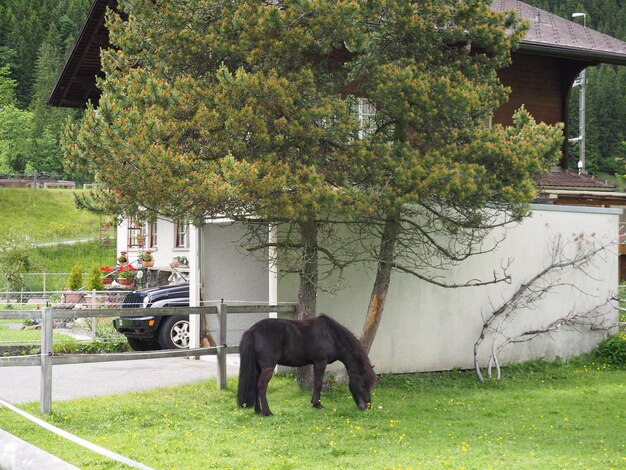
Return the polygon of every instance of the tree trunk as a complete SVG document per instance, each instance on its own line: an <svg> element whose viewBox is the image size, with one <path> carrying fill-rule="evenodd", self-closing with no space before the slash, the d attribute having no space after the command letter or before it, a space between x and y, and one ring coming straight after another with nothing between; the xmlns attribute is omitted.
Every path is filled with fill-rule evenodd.
<svg viewBox="0 0 626 470"><path fill-rule="evenodd" d="M381 238L379 250L377 271L364 324L361 335L360 341L368 353L369 353L377 332L383 313L386 296L388 292L394 257L394 251L400 229L399 214L400 216L400 208L395 213L391 215L386 219L384 229Z"/></svg>
<svg viewBox="0 0 626 470"><path fill-rule="evenodd" d="M302 264L300 272L300 283L298 299L298 319L310 319L316 317L316 299L318 279L317 227L315 222L311 220L300 224L300 232L302 245ZM307 366L296 369L296 379L301 388L306 389L311 389L313 381L313 370L312 366Z"/></svg>

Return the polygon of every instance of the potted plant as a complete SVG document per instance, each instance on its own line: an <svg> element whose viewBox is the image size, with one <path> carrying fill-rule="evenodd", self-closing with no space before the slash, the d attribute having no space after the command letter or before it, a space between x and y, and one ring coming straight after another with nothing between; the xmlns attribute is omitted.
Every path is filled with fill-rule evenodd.
<svg viewBox="0 0 626 470"><path fill-rule="evenodd" d="M151 251L147 250L146 252L140 254L140 257L142 261L142 266L145 267L150 267L154 266L154 258Z"/></svg>
<svg viewBox="0 0 626 470"><path fill-rule="evenodd" d="M78 292L82 286L82 273L80 265L75 265L72 269L67 281L64 296L64 301L67 303L79 303L83 297L83 293Z"/></svg>
<svg viewBox="0 0 626 470"><path fill-rule="evenodd" d="M117 260L118 262L121 266L124 266L128 264L128 258L127 253L126 251L122 251L120 254L120 255Z"/></svg>
<svg viewBox="0 0 626 470"><path fill-rule="evenodd" d="M102 278L102 283L105 285L110 285L113 281L113 277L110 276L111 273L113 273L114 269L108 266L102 266L101 268L100 266L100 271Z"/></svg>
<svg viewBox="0 0 626 470"><path fill-rule="evenodd" d="M101 271L97 266L93 266L89 274L86 285L86 289L90 291L96 290L97 291L102 291L104 288L102 276Z"/></svg>
<svg viewBox="0 0 626 470"><path fill-rule="evenodd" d="M122 286L133 286L136 276L136 270L133 266L129 265L125 265L120 267L117 282Z"/></svg>

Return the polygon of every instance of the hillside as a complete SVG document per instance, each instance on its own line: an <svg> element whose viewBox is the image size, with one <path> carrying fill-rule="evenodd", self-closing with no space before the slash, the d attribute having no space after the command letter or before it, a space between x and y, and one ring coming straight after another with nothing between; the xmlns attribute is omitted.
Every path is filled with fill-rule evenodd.
<svg viewBox="0 0 626 470"><path fill-rule="evenodd" d="M74 203L73 191L52 189L44 189L0 188L0 239L6 238L9 233L28 235L31 241L37 243L82 239L95 239L99 237L100 217L83 210L77 209Z"/></svg>

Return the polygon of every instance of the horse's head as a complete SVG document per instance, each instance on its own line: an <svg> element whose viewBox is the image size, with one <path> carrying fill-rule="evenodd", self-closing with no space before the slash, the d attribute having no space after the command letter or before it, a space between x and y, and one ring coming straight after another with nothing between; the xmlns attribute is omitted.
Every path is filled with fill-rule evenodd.
<svg viewBox="0 0 626 470"><path fill-rule="evenodd" d="M376 376L373 370L373 366L368 367L359 374L350 374L349 379L349 388L357 407L361 410L368 408L371 402L371 389L375 386L377 381Z"/></svg>

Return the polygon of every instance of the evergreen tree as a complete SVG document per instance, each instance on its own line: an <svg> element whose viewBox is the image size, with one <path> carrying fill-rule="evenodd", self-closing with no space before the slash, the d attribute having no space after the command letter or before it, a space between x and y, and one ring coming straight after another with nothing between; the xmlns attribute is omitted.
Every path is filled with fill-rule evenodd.
<svg viewBox="0 0 626 470"><path fill-rule="evenodd" d="M15 173L22 174L28 169L28 161L32 145L30 134L32 127L32 113L17 108L17 100L15 95L16 81L9 77L10 72L8 66L0 67L0 173Z"/></svg>
<svg viewBox="0 0 626 470"><path fill-rule="evenodd" d="M8 65L14 85L12 93L15 98L14 108L3 117L3 129L13 128L20 140L4 138L3 143L4 152L2 159L2 171L40 171L56 174L63 173L63 154L60 147L60 139L65 120L77 113L68 110L52 108L47 105L47 100L91 3L89 0L0 0L0 66ZM5 122L9 115L21 110L29 109L29 112L16 113L14 123Z"/></svg>
<svg viewBox="0 0 626 470"><path fill-rule="evenodd" d="M67 117L74 114L71 110L48 106L47 101L50 93L56 81L63 62L62 46L64 42L55 25L51 25L46 39L41 45L35 67L35 74L32 99L29 108L33 115L32 137L32 153L30 157L30 163L35 170L51 174L62 174L64 157L60 147L60 140Z"/></svg>

